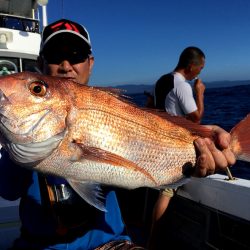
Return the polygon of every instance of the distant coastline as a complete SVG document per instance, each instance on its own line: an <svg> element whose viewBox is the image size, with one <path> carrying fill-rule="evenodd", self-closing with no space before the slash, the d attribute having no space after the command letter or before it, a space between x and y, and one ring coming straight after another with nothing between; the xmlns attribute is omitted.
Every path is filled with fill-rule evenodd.
<svg viewBox="0 0 250 250"><path fill-rule="evenodd" d="M148 92L152 92L153 88L154 85L152 83L151 85L147 84L126 84L122 85L112 86L112 88L116 88L125 90L127 94L134 94L143 93L144 91ZM206 88L219 88L234 87L238 87L244 85L250 85L250 80L243 80L239 81L221 81L205 82Z"/></svg>

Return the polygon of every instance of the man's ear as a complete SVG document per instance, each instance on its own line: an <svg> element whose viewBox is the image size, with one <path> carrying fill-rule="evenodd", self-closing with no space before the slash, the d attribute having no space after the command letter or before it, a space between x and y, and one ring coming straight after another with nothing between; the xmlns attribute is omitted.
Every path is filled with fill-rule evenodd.
<svg viewBox="0 0 250 250"><path fill-rule="evenodd" d="M94 58L95 57L91 56L89 58L89 63L90 65L89 70L89 74L91 74L92 73L92 69L94 64Z"/></svg>

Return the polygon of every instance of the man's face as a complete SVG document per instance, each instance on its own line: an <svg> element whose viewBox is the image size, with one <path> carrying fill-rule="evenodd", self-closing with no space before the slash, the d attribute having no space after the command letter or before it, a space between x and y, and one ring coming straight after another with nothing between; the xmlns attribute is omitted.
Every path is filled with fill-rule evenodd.
<svg viewBox="0 0 250 250"><path fill-rule="evenodd" d="M70 79L85 85L87 85L90 77L94 59L93 57L89 57L83 62L75 64L71 64L68 60L64 59L61 63L57 64L47 64L46 71L45 73L49 75L54 76L62 77Z"/></svg>
<svg viewBox="0 0 250 250"><path fill-rule="evenodd" d="M204 68L205 64L205 60L203 57L202 60L200 64L192 64L190 68L191 68L189 78L188 80L192 80L199 75L203 68Z"/></svg>
<svg viewBox="0 0 250 250"><path fill-rule="evenodd" d="M52 47L44 53L43 64L43 69L44 73L53 76L62 77L70 79L85 85L87 85L89 80L94 62L93 56L89 55L81 48L74 46L74 47L64 45L62 46L54 46Z"/></svg>

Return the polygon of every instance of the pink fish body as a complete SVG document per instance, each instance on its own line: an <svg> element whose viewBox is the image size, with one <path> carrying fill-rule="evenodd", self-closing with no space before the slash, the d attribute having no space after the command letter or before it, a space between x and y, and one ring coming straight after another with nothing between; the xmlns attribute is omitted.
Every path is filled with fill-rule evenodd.
<svg viewBox="0 0 250 250"><path fill-rule="evenodd" d="M9 153L12 159L21 165L48 174L52 174L65 178L83 198L100 209L105 209L88 195L92 192L95 193L98 184L116 186L129 189L141 187L159 188L174 184L179 185L185 180L185 172L194 167L196 162L196 153L194 148L193 141L200 136L212 136L210 131L205 127L196 125L183 119L168 116L162 113L154 113L141 109L111 93L97 88L85 86L64 79L29 73L21 73L0 78L1 99L0 104L0 118L1 144ZM243 141L240 133L242 126L247 132L245 138L249 138L249 116L238 125L232 134L233 140L232 149L238 158L249 161L249 139Z"/></svg>

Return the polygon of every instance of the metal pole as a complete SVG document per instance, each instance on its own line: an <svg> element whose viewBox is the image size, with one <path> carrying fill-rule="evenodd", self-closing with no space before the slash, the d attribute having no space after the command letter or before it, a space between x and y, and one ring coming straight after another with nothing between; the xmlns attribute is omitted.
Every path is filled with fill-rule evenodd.
<svg viewBox="0 0 250 250"><path fill-rule="evenodd" d="M46 25L47 26L48 23L47 18L47 12L46 5L44 6L42 6L42 10L43 22L43 29Z"/></svg>

